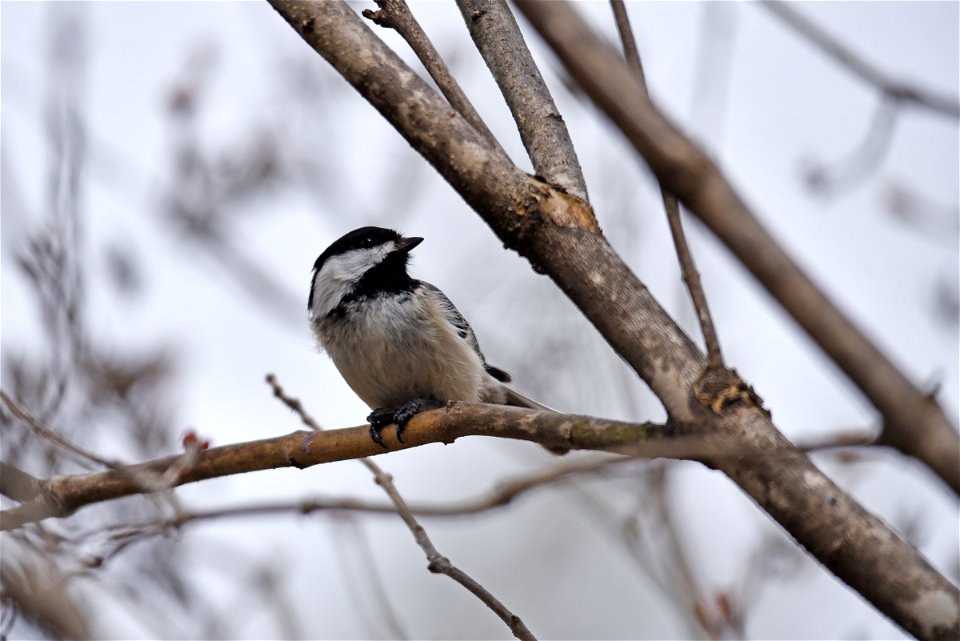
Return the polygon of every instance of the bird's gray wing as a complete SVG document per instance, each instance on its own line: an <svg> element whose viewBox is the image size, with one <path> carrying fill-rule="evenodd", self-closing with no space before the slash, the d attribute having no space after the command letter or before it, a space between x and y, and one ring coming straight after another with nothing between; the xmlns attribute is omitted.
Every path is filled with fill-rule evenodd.
<svg viewBox="0 0 960 641"><path fill-rule="evenodd" d="M481 350L477 339L470 325L448 297L437 287L421 280L421 285L431 291L439 302L446 319L456 330L460 338L466 341L480 358L487 373L497 380L503 382L511 382L511 376L506 372L487 363Z"/></svg>

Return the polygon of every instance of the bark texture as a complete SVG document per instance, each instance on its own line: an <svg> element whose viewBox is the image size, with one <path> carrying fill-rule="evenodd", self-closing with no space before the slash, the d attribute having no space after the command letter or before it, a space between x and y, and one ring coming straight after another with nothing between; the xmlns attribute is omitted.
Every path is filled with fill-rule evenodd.
<svg viewBox="0 0 960 641"><path fill-rule="evenodd" d="M715 463L822 563L908 631L922 638L954 638L960 633L957 589L930 567L914 548L893 533L820 472L801 451L787 456L764 457L762 453L790 447L749 389L732 373L718 380L701 380L706 360L604 240L588 203L523 174L485 142L385 45L377 39L344 3L271 1L280 14L426 158L498 234L500 238L554 280L663 401L672 422L692 431L729 435L742 446L742 459L722 458ZM622 125L638 147L649 151L654 172L695 212L711 211L714 225L732 225L717 232L734 248L755 251L770 240L714 166L647 103L634 106L642 95L633 74L616 75L625 104L601 104L613 112L635 115L637 123L625 118ZM881 368L887 362L812 285L773 243L768 244L758 278L772 280L773 292L786 292L787 308L810 321L808 328L845 369L859 371L860 358ZM867 388L905 383L895 398L908 404L903 409L880 397L875 400L894 415L918 418L913 387L888 366ZM568 29L552 32L538 24L554 47L565 41L582 46L584 33ZM556 3L522 3L523 10L550 24ZM596 59L588 51L579 62L565 55L563 59L580 73L595 72ZM811 319L801 308L806 304L818 307L826 319ZM626 69L615 55L597 58L604 64ZM704 400L731 398L732 402L715 404ZM843 338L857 342L852 350L843 343Z"/></svg>

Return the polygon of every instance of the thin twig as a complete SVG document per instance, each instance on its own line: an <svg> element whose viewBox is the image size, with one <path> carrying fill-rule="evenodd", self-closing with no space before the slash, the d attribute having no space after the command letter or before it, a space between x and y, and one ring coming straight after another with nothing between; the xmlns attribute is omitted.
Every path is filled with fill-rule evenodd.
<svg viewBox="0 0 960 641"><path fill-rule="evenodd" d="M960 101L954 96L944 94L894 79L876 66L866 60L843 43L785 2L766 0L760 4L786 24L795 30L847 69L891 98L920 106L953 118L960 118Z"/></svg>
<svg viewBox="0 0 960 641"><path fill-rule="evenodd" d="M426 555L428 562L428 568L431 572L445 574L459 583L476 596L500 617L508 626L518 639L535 639L519 617L511 612L485 588L453 564L437 551L423 528L412 514L394 485L391 475L383 473L379 468L375 480L384 490L393 502L403 520Z"/></svg>
<svg viewBox="0 0 960 641"><path fill-rule="evenodd" d="M91 461L109 469L111 473L130 482L135 492L160 493L177 513L181 508L176 496L167 491L182 483L191 470L200 451L199 443L187 443L183 454L170 458L169 463L159 470L141 466L132 466L116 460L105 458L76 444L42 423L17 400L0 390L0 399L14 415L18 417L36 434L85 461ZM64 516L68 508L49 491L50 480L42 481L34 479L38 485L36 494L20 506L0 513L4 519L0 528L6 529L53 516ZM0 487L4 495L14 497L7 493L7 483L2 483ZM15 472L15 479L22 481L29 475L21 472L22 477ZM9 472L11 467L4 465L5 471ZM14 485L16 491L23 489Z"/></svg>
<svg viewBox="0 0 960 641"><path fill-rule="evenodd" d="M315 431L322 431L323 428L308 415L299 400L287 395L279 384L274 374L268 373L265 378L266 382L271 386L274 396L286 405L299 416L304 425Z"/></svg>
<svg viewBox="0 0 960 641"><path fill-rule="evenodd" d="M847 157L835 162L829 167L818 164L808 169L806 173L806 181L811 190L830 196L834 196L844 189L848 190L866 180L878 169L891 145L901 103L885 93L878 102L866 133L855 149L848 153Z"/></svg>
<svg viewBox="0 0 960 641"><path fill-rule="evenodd" d="M0 390L0 399L14 415L23 421L33 432L64 450L87 461L112 469L122 468L125 464L119 461L104 458L74 443L60 434L55 430L48 427L35 417L17 400Z"/></svg>
<svg viewBox="0 0 960 641"><path fill-rule="evenodd" d="M498 142L488 128L451 73L404 0L375 0L380 10L363 9L362 15L385 28L392 28L405 40L414 52L451 106L480 134L494 147L502 150Z"/></svg>
<svg viewBox="0 0 960 641"><path fill-rule="evenodd" d="M432 543L423 527L419 524L395 486L391 475L386 473L374 462L366 458L360 460L374 475L375 482L381 486L394 505L396 511L412 533L416 541L427 557L429 570L434 573L444 574L460 584L477 597L504 621L518 639L535 639L520 618L509 610L485 588L439 553ZM267 379L277 397L298 414L303 422L308 425L319 426L297 400L287 396L273 374L268 374Z"/></svg>
<svg viewBox="0 0 960 641"><path fill-rule="evenodd" d="M346 554L338 553L337 556L342 568L343 576L348 585L347 589L353 593L352 598L359 603L363 602L367 596L373 603L373 615L366 611L361 614L365 619L380 618L386 630L386 637L396 639L411 639L410 635L405 631L393 606L393 600L388 593L387 587L384 583L381 571L375 560L374 548L363 525L350 514L347 518L338 519L338 524L342 523L351 529L346 536L337 536L338 544L343 545L350 544L355 552L356 564L360 566L360 573L366 577L366 587L355 583L357 573L351 568ZM397 513L395 507L391 505L389 510L393 514Z"/></svg>
<svg viewBox="0 0 960 641"><path fill-rule="evenodd" d="M718 338L701 281L683 230L678 199L670 193L658 179L662 197L683 277L695 308L707 350L709 368L724 368L724 363ZM623 0L610 0L616 23L623 47L625 60L630 68L636 75L645 94L649 97L642 63Z"/></svg>
<svg viewBox="0 0 960 641"><path fill-rule="evenodd" d="M535 490L565 481L571 477L601 473L611 468L648 459L640 457L605 457L567 463L501 483L494 489L475 498L446 504L422 503L407 506L414 515L429 518L440 518L470 516L508 506L521 496ZM258 503L199 511L184 511L161 523L150 521L135 525L123 525L123 529L142 529L162 524L163 528L179 527L188 523L230 517L239 517L291 512L303 514L344 511L380 514L394 514L397 509L391 504L375 503L353 498L315 497L295 501ZM796 447L805 451L819 451L874 446L876 436L865 431L852 430L805 441ZM775 456L777 452L769 451L765 456ZM724 456L718 452L715 457Z"/></svg>

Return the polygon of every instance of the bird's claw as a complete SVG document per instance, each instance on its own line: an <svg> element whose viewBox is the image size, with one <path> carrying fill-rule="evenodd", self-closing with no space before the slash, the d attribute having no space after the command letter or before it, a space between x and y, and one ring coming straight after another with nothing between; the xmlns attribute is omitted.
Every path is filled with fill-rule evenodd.
<svg viewBox="0 0 960 641"><path fill-rule="evenodd" d="M373 441L385 449L389 449L383 441L380 433L384 427L393 423L394 419L395 410L386 408L377 408L368 415L367 420L370 424L369 433Z"/></svg>
<svg viewBox="0 0 960 641"><path fill-rule="evenodd" d="M441 407L442 403L428 399L414 399L395 409L385 408L377 408L368 415L367 420L370 424L369 432L372 440L387 449L387 445L383 441L380 433L385 426L392 424L396 424L396 437L399 442L403 444L402 434L408 422L417 414L425 410Z"/></svg>

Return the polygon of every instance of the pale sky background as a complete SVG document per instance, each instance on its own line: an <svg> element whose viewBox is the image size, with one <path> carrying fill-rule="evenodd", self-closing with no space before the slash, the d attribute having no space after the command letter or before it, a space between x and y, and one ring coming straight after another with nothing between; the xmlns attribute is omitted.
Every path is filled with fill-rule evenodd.
<svg viewBox="0 0 960 641"><path fill-rule="evenodd" d="M263 376L270 371L327 427L359 425L368 411L313 345L304 312L311 265L319 252L344 232L369 223L392 226L427 239L415 252L412 273L441 287L472 322L489 360L514 374L519 389L560 410L642 420L663 418L660 407L552 284L510 253L426 163L264 3L2 3L2 346L19 352L44 353L32 298L11 257L47 215L46 174L51 151L43 126L52 28L67 14L80 22L86 50L79 101L88 142L81 206L90 279L88 322L96 339L123 353L170 345L178 355L175 425L193 427L219 445L299 430L297 419L272 398ZM921 109L904 108L883 161L870 177L829 198L809 192L801 172L812 163L837 164L861 142L880 96L754 3L630 3L630 11L653 97L674 120L705 144L771 232L825 291L921 386L941 383L941 400L956 424L958 401L958 330L933 314L938 278L957 290L957 228L932 238L894 220L884 207L885 188L901 183L956 215L960 158L956 121ZM508 509L459 521L424 520L437 548L486 586L543 638L683 638L690 634L668 598L630 561L616 537L571 494L552 490L526 497ZM265 562L279 575L280 593L294 605L304 638L388 637L349 579L362 552L342 540L357 536L343 518L290 516L217 521L188 528L179 537L192 587L226 620L225 637L285 636L246 585ZM728 362L755 386L788 438L799 439L877 424L870 406L703 228L691 219L690 236ZM287 182L230 209L232 239L282 290L276 300L254 300L215 260L171 230L162 202L172 185L173 125L166 109L169 93L189 68L202 70L197 132L204 151L226 157L240 153L258 130L288 144L284 157L316 182ZM520 19L580 154L596 214L612 242L670 313L699 341L650 173L595 109L562 86L550 53ZM956 95L960 74L957 3L803 3L796 7L892 76ZM502 638L510 633L482 604L446 578L429 575L422 553L396 518L357 516L399 617L409 637ZM678 464L673 493L691 561L706 594L735 585L754 546L777 527L722 476L693 464ZM900 638L901 631L810 560L762 586L748 610L747 633L754 638ZM957 581L957 508L955 498L918 466L892 454L865 465L823 468L870 510L895 524L910 514L921 522L920 549L938 569ZM532 445L464 438L452 446L430 446L378 458L408 501L450 501L482 494L500 481L555 462ZM345 462L304 470L278 470L204 482L177 490L189 507L233 505L256 499L382 495L360 464ZM411 5L475 105L518 165L530 170L511 119L452 2ZM83 587L101 637L203 637L167 603L152 604L152 617L133 614L110 581L112 565ZM134 300L119 295L102 276L104 248L121 247L136 259L145 287ZM621 486L590 484L600 499L625 510L642 499ZM123 458L123 442L98 425L84 444ZM597 27L614 36L606 2L577 4ZM316 82L315 99L294 101L289 86ZM96 524L93 508L53 527ZM414 59L396 35L374 27L411 64ZM704 24L714 39L704 52Z"/></svg>

